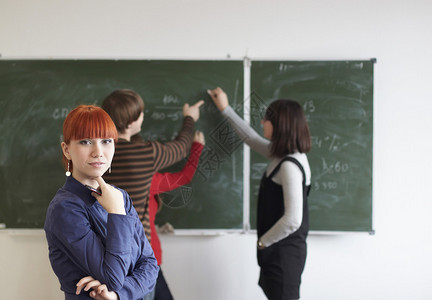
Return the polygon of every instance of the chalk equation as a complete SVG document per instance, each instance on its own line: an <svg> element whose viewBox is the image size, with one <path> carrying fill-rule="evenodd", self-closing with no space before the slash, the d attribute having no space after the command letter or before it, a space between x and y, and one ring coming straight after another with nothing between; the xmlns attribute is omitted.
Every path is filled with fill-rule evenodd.
<svg viewBox="0 0 432 300"><path fill-rule="evenodd" d="M311 136L312 146L314 148L322 149L326 149L331 152L335 152L341 149L342 142L341 144L341 138L336 134L330 134L332 135L320 136Z"/></svg>
<svg viewBox="0 0 432 300"><path fill-rule="evenodd" d="M68 114L70 110L70 108L66 108L64 107L62 108L54 108L54 111L52 113L52 117L54 120L65 119Z"/></svg>
<svg viewBox="0 0 432 300"><path fill-rule="evenodd" d="M182 106L180 105L180 101L178 97L174 95L163 95L162 101L158 102L163 104L161 105L156 105L152 111L148 110L145 111L146 115L149 115L150 119L157 121L162 121L169 120L174 122L182 119L183 115L182 110Z"/></svg>

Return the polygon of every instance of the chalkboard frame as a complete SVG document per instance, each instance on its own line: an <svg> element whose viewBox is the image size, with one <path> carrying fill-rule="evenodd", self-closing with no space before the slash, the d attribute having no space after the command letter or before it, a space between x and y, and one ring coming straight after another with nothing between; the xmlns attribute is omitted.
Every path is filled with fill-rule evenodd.
<svg viewBox="0 0 432 300"><path fill-rule="evenodd" d="M241 222L233 228L223 228L223 226L216 228L205 228L208 226L192 228L188 227L186 228L178 227L177 234L216 234L230 232L254 232L253 220L251 223L250 216L254 216L249 209L254 209L252 204L253 202L252 197L254 196L252 192L244 192L242 199L238 200L242 203L243 209ZM255 95L250 91L254 89L250 82L245 82L251 79L251 68L259 62L268 62L275 61L281 63L299 62L299 61L281 60L251 60L246 57L243 61L237 60L212 60L211 62L217 63L232 62L242 65L242 69L244 81L242 83L242 94L246 102L247 98L251 99ZM344 228L340 229L336 228L312 228L312 232L367 232L374 233L373 218L372 180L372 169L370 178L371 184L370 190L371 194L370 202L372 207L368 216L370 223L367 228L358 229ZM14 226L10 227L0 221L0 229L11 228L11 230L22 228L41 228L41 223L35 227L28 226L20 227ZM33 61L43 61L58 62L63 60L14 60L17 62L25 62L30 63ZM177 63L177 60L149 60L155 62L167 63L168 62ZM217 112L208 104L209 98L206 98L207 108L211 114ZM217 83L213 82L207 87L210 88L219 85L226 88L223 83ZM34 167L30 166L25 172L34 172ZM200 62L200 60L182 60L186 63L191 62ZM369 62L376 63L375 58L368 61L363 60L360 62ZM55 168L62 173L61 166L56 164ZM10 62L13 60L6 60L2 59L0 63ZM98 100L91 100L86 101L98 104ZM206 97L202 91L198 93L202 97ZM243 154L248 158L247 148ZM373 69L371 79L373 91ZM249 178L249 174L245 173L244 178ZM180 165L171 169L173 170L180 168ZM54 155L51 151L45 155ZM331 61L318 61L323 63L327 63ZM61 111L58 113L63 115L66 113ZM373 94L371 104L373 109ZM0 77L0 90L2 81ZM107 61L114 62L114 60L104 60ZM344 61L347 63L356 61ZM312 61L301 61L305 63ZM245 105L245 112L248 108ZM244 166L244 170L249 169ZM228 95L232 97L232 93ZM373 129L371 138L373 137ZM252 230L250 229L252 222ZM342 62L340 61L332 61L335 62ZM373 151L371 146L371 153ZM371 169L372 167L372 160L371 162Z"/></svg>

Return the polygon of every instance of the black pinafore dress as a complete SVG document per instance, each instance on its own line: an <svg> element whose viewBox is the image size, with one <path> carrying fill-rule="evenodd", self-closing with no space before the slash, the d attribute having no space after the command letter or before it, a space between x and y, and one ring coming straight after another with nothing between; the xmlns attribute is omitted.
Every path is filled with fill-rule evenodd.
<svg viewBox="0 0 432 300"><path fill-rule="evenodd" d="M258 263L261 269L260 272L259 284L267 297L271 300L276 300L299 299L299 289L301 281L301 275L303 271L306 259L307 250L306 241L309 229L308 197L310 189L310 185L306 187L306 179L304 170L301 164L293 157L287 156L280 162L268 177L264 174L262 178L259 193L257 211L257 230L259 239L266 232L281 218L284 213L283 193L282 186L275 183L272 179L274 175L278 172L282 163L286 161L290 161L296 164L300 169L303 175L303 216L301 225L298 230L287 237L257 252Z"/></svg>

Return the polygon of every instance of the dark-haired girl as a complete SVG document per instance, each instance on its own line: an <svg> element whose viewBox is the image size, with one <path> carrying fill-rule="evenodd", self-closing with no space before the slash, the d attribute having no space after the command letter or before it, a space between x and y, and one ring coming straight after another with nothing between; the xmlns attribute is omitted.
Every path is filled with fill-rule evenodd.
<svg viewBox="0 0 432 300"><path fill-rule="evenodd" d="M306 241L309 227L307 198L310 189L311 173L306 153L311 149L311 142L309 128L302 108L297 101L283 99L274 101L270 104L262 121L264 138L254 131L249 124L239 117L229 105L226 93L220 88L207 91L218 108L234 128L241 139L255 151L271 160L262 178L260 185L257 212L257 254L260 273L259 284L267 297L272 300L281 299L299 299L299 289L306 258Z"/></svg>

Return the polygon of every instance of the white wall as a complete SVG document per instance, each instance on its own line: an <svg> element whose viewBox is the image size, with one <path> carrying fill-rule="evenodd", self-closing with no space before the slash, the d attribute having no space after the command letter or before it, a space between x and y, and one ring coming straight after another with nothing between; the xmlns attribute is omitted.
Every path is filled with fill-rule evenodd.
<svg viewBox="0 0 432 300"><path fill-rule="evenodd" d="M126 0L122 1L104 0L0 0L0 52L3 58L206 58L225 59L227 55L240 60L245 54L254 59L365 59L376 57L374 120L374 204L376 236L354 235L310 236L308 258L302 286L302 300L386 299L430 299L432 271L432 204L429 188L431 166L432 92L430 88L432 64L432 2L425 0L338 1L334 0L215 1L189 0ZM215 237L162 237L165 257L163 268L176 299L253 299L265 299L257 286L258 270L256 265L253 235L227 235ZM49 266L44 235L40 232L24 236L0 231L0 299L61 299L57 281Z"/></svg>

